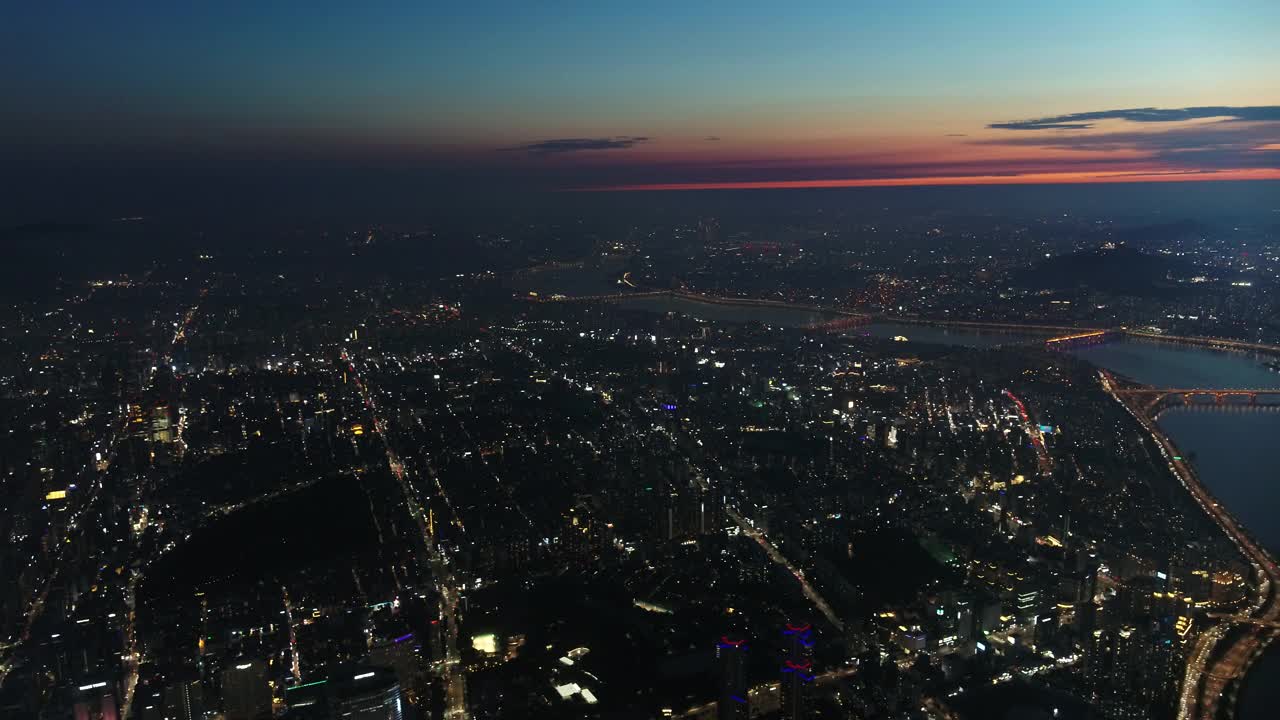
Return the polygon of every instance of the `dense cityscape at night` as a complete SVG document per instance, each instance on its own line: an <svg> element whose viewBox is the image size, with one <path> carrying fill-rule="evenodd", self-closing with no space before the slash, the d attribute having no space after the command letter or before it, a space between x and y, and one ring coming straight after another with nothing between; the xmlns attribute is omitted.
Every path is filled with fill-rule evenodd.
<svg viewBox="0 0 1280 720"><path fill-rule="evenodd" d="M14 12L4 89L20 110L2 112L0 244L0 719L29 720L492 720L586 718L685 720L1258 720L1280 707L1280 497L1271 454L1280 431L1280 116L1275 5L1233 0L1216 7L1004 7L888 9L823 3L779 16L761 7L556 8L392 6L377 12L325 3L195 10L139 1L118 10L35 6Z"/></svg>

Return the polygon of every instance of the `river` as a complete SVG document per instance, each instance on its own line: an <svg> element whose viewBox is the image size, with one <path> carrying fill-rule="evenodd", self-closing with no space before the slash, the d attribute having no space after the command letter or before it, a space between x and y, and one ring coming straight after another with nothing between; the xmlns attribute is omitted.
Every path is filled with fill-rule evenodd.
<svg viewBox="0 0 1280 720"><path fill-rule="evenodd" d="M1280 555L1280 477L1276 471L1272 445L1280 439L1280 408L1216 408L1212 406L1170 409L1159 416L1158 424L1193 462L1203 482L1228 509L1275 555ZM1147 340L1128 339L1095 345L1080 346L1069 350L1076 356L1142 383L1160 387L1206 388L1280 388L1280 373L1266 369L1255 355ZM1273 720L1280 705L1280 643L1274 643L1251 669L1239 696L1236 715L1237 720ZM1036 337L953 328L874 325L867 329L875 336L905 335L913 340L980 347Z"/></svg>
<svg viewBox="0 0 1280 720"><path fill-rule="evenodd" d="M1175 408L1161 414L1158 423L1171 439L1191 458L1203 482L1274 555L1280 552L1280 479L1275 471L1271 445L1280 439L1280 409L1215 408L1211 407ZM1079 346L1067 350L1080 358L1141 383L1162 387L1221 389L1244 388L1280 388L1280 373L1266 369L1255 355L1150 340L1124 339L1096 345ZM742 323L753 321L795 328L822 319L822 315L807 311L708 304L679 298L647 298L627 301L625 305L663 312L677 311L712 321ZM900 336L919 342L983 348L1044 338L1044 334L981 330L976 328L887 323L877 323L850 330L848 334L887 338ZM1240 720L1274 719L1276 707L1280 707L1280 642L1272 645L1251 671L1241 692L1236 717Z"/></svg>
<svg viewBox="0 0 1280 720"><path fill-rule="evenodd" d="M1280 478L1275 471L1272 445L1280 438L1280 408L1216 408L1211 406L1170 409L1161 414L1157 423L1193 462L1203 482L1249 531L1275 554L1280 554ZM1280 373L1266 369L1255 355L1148 340L1129 339L1079 347L1069 350L1076 356L1142 383L1160 387L1206 388L1280 388ZM1273 644L1251 670L1239 697L1236 717L1240 720L1271 720L1280 706L1280 643ZM954 328L905 329L902 334L921 341L944 342L975 347L990 346L999 335ZM885 331L897 334L900 327Z"/></svg>
<svg viewBox="0 0 1280 720"><path fill-rule="evenodd" d="M1174 344L1153 340L1128 339L1090 346L1082 346L1070 352L1091 362L1142 383L1160 387L1205 388L1280 388L1280 373L1269 370L1262 365L1262 359L1250 354Z"/></svg>
<svg viewBox="0 0 1280 720"><path fill-rule="evenodd" d="M1280 477L1275 470L1272 444L1280 440L1280 408L1216 408L1212 406L1170 409L1159 415L1158 424L1193 462L1203 482L1228 509L1275 555L1280 555ZM1150 340L1127 339L1095 345L1081 346L1068 350L1078 357L1139 382L1160 387L1205 388L1280 388L1280 373L1266 369L1258 356ZM1239 696L1236 717L1240 720L1272 720L1280 703L1280 643L1273 643L1250 671ZM905 335L913 340L980 347L1036 337L953 328L871 325L867 331L876 336Z"/></svg>

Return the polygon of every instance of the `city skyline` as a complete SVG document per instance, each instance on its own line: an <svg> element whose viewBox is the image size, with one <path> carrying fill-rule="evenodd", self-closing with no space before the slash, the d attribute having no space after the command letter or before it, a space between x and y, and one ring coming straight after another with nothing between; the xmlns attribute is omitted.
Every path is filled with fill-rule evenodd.
<svg viewBox="0 0 1280 720"><path fill-rule="evenodd" d="M75 3L52 0L13 8L0 29L0 198L0 719L19 720L1273 720L1280 693L1280 494L1273 448L1280 424L1280 5L1274 0L895 2L473 2Z"/></svg>

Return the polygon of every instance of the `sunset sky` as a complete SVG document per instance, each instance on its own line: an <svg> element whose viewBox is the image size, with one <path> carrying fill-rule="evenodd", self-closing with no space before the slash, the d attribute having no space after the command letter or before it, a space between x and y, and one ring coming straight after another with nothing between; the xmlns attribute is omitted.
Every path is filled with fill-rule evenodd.
<svg viewBox="0 0 1280 720"><path fill-rule="evenodd" d="M1274 0L1013 2L390 2L45 2L14 6L0 29L3 62L0 153L13 166L43 169L276 167L421 169L445 177L543 189L1016 182L1280 177L1280 3Z"/></svg>

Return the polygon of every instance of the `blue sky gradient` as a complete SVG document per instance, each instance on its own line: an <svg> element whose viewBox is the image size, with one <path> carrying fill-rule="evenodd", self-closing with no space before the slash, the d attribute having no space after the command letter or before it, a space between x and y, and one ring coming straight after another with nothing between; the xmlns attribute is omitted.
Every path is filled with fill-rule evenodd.
<svg viewBox="0 0 1280 720"><path fill-rule="evenodd" d="M27 164L210 163L269 157L273 162L468 167L543 185L619 185L656 183L733 182L735 165L754 181L776 167L779 180L801 181L810 167L815 179L987 175L1015 169L1028 175L1080 171L1081 160L1097 158L1099 173L1123 160L1136 171L1232 170L1222 164L1181 166L1144 152L1141 142L1085 151L1053 140L1040 149L993 125L1028 119L1131 108L1270 107L1280 105L1280 3L1258 0L1131 2L683 2L615 3L231 2L200 4L157 2L81 3L53 0L10 7L0 32L3 137L0 152ZM1238 123L1229 129L1234 148L1250 150L1241 168L1275 169L1276 121L1258 121L1241 145ZM1136 125L1119 117L1087 129L1091 133L1156 133L1175 128ZM577 140L577 151L520 154L509 148ZM617 137L647 139L610 147ZM1184 136L1217 136L1213 128ZM886 172L898 159L903 173Z"/></svg>

